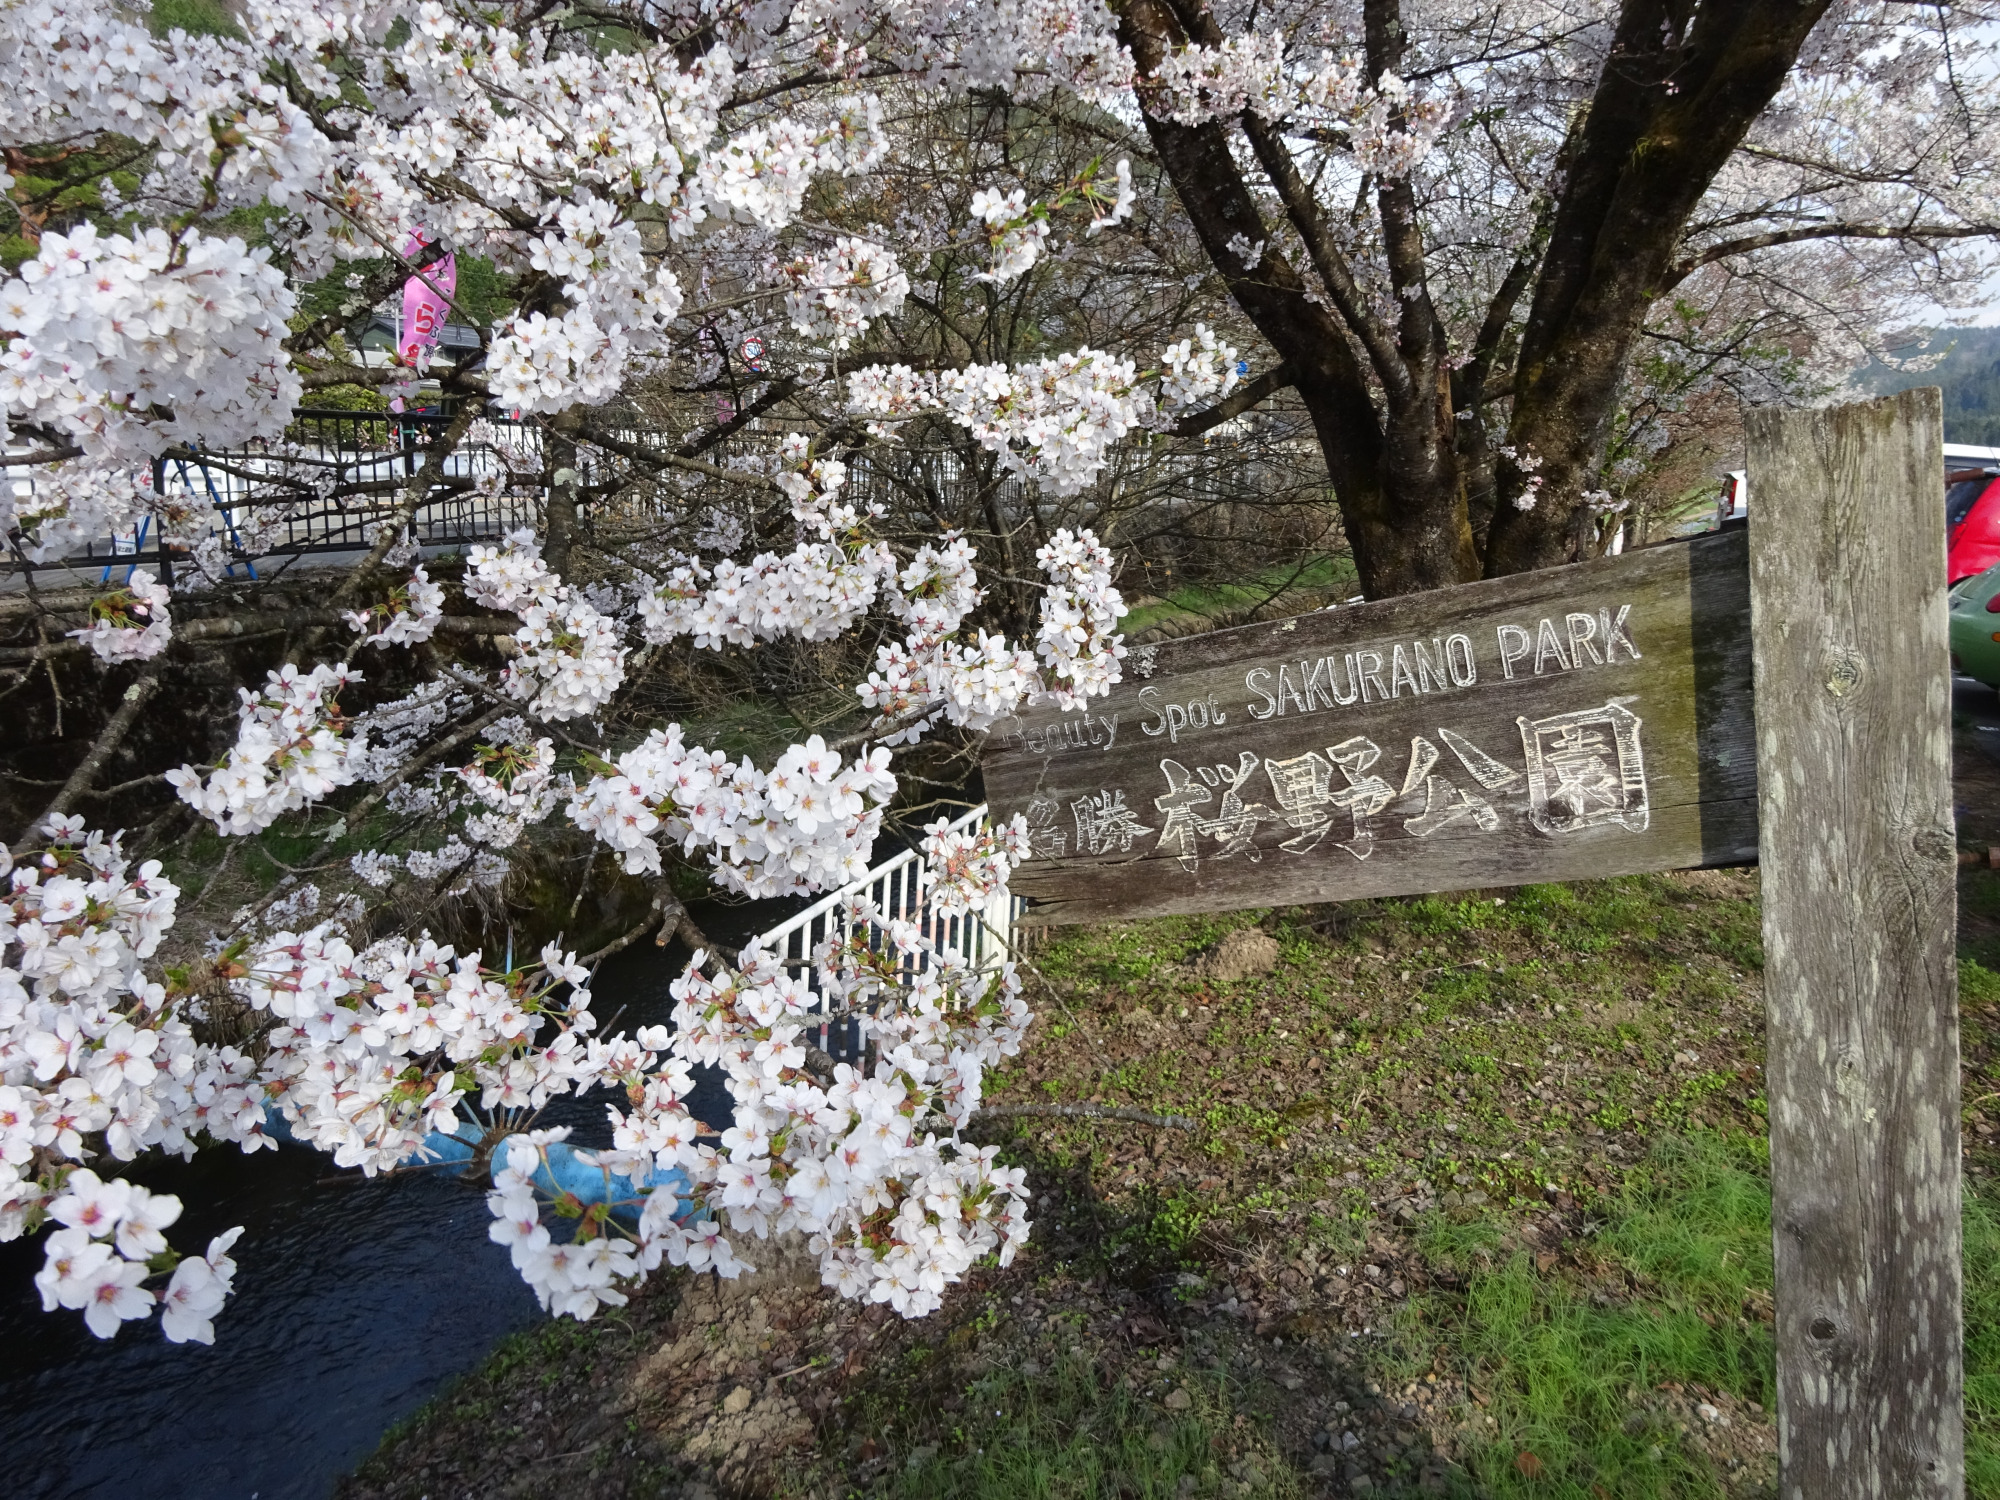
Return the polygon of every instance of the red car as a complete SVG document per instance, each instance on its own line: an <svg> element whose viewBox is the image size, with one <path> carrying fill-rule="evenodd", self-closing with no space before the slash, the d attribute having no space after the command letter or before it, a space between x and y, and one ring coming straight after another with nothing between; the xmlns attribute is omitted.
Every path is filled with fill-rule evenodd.
<svg viewBox="0 0 2000 1500"><path fill-rule="evenodd" d="M1981 573L2000 562L2000 468L1960 469L1946 474L1946 509L1948 552L1948 586Z"/></svg>

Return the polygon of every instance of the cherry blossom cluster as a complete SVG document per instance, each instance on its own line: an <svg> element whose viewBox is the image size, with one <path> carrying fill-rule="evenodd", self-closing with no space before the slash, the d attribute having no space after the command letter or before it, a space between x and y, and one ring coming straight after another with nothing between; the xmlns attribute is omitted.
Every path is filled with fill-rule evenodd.
<svg viewBox="0 0 2000 1500"><path fill-rule="evenodd" d="M895 313L909 296L910 282L890 249L843 235L827 250L789 262L784 269L791 286L784 301L795 331L843 351L866 332L873 319Z"/></svg>
<svg viewBox="0 0 2000 1500"><path fill-rule="evenodd" d="M154 500L148 470L78 459L34 469L29 494L18 494L12 479L0 484L0 534L20 533L17 544L26 560L38 564L66 556L95 540L131 533L138 517L151 510ZM5 381L13 356L0 354L0 401L6 400Z"/></svg>
<svg viewBox="0 0 2000 1500"><path fill-rule="evenodd" d="M998 283L1011 281L1032 268L1046 251L1054 217L1075 200L1085 203L1093 212L1085 233L1090 236L1129 217L1137 200L1128 159L1116 162L1111 190L1107 192L1101 178L1101 164L1095 162L1047 199L1030 204L1026 191L1018 188L1005 192L990 187L975 192L969 206L970 218L987 240L993 258L990 269L977 275L976 280Z"/></svg>
<svg viewBox="0 0 2000 1500"><path fill-rule="evenodd" d="M977 594L957 541L949 539L943 552L926 547L905 571L902 582L919 596L900 610L913 626L906 639L878 646L875 668L855 692L877 715L876 726L887 744L912 742L937 721L982 730L1026 704L1047 698L1067 709L1108 691L1119 679L1125 648L1114 630L1127 609L1112 581L1112 558L1090 532L1059 531L1036 555L1050 584L1044 594L1037 649L1053 681L1045 682L1035 654L981 629L969 643L952 634Z"/></svg>
<svg viewBox="0 0 2000 1500"><path fill-rule="evenodd" d="M918 635L944 637L956 631L965 617L984 599L984 591L977 582L975 554L969 542L957 531L945 532L940 545L927 543L920 547L897 577L898 591L889 598L892 611Z"/></svg>
<svg viewBox="0 0 2000 1500"><path fill-rule="evenodd" d="M1178 411L1200 406L1228 394L1237 381L1237 349L1221 340L1207 325L1197 324L1192 336L1168 346L1161 355L1160 398L1166 409ZM1246 262L1246 269L1253 265L1255 260Z"/></svg>
<svg viewBox="0 0 2000 1500"><path fill-rule="evenodd" d="M592 713L609 701L623 681L626 655L617 623L601 614L548 568L531 531L516 531L499 548L475 546L469 551L465 590L477 602L516 613L524 622L512 637L519 651L503 672L503 685L512 696L529 703L530 711L541 719L560 721Z"/></svg>
<svg viewBox="0 0 2000 1500"><path fill-rule="evenodd" d="M212 1239L203 1257L177 1258L162 1232L178 1220L183 1206L176 1196L155 1193L123 1179L102 1180L88 1167L69 1172L61 1193L48 1206L48 1216L63 1225L44 1240L45 1264L35 1279L46 1313L61 1308L82 1309L87 1328L101 1340L113 1337L123 1322L146 1318L160 1308L163 1334L170 1342L214 1344L213 1319L227 1300L236 1267L228 1252L242 1232L240 1225ZM168 1287L155 1294L144 1283L171 1267Z"/></svg>
<svg viewBox="0 0 2000 1500"><path fill-rule="evenodd" d="M443 615L444 589L430 580L425 568L414 566L409 584L392 589L387 600L366 610L344 612L350 627L363 638L358 644L382 646L397 644L414 645L430 639Z"/></svg>
<svg viewBox="0 0 2000 1500"><path fill-rule="evenodd" d="M43 234L36 256L0 288L0 339L5 339L7 382L0 385L0 417L12 414L48 422L72 438L93 458L142 464L173 443L198 441L226 447L260 433L295 405L302 389L281 344L296 299L265 247L251 252L239 238L213 238L189 228L176 239L160 228L143 229L134 237L102 236L87 222L67 234Z"/></svg>
<svg viewBox="0 0 2000 1500"><path fill-rule="evenodd" d="M1127 653L1116 624L1128 611L1113 583L1113 558L1090 531L1075 533L1061 529L1037 553L1037 560L1051 584L1043 593L1037 648L1053 679L1047 695L1064 709L1080 707L1087 699L1104 694L1122 678L1119 663Z"/></svg>
<svg viewBox="0 0 2000 1500"><path fill-rule="evenodd" d="M871 1064L809 1071L806 1038L816 1022L812 990L753 946L737 968L710 978L700 954L674 984L673 1028L649 1028L607 1051L605 1075L625 1087L627 1108L611 1107L614 1148L594 1155L596 1167L632 1185L628 1195L570 1211L581 1223L568 1247L551 1242L536 1187L556 1131L512 1137L490 1201L492 1230L547 1308L583 1318L624 1299L618 1283L639 1280L663 1261L733 1276L745 1268L736 1240L801 1231L821 1258L823 1281L846 1296L887 1303L904 1316L922 1316L986 1253L1008 1262L1028 1232L1023 1170L999 1167L996 1148L970 1147L958 1134L977 1109L984 1070L1017 1051L1030 1018L1011 964L975 972L956 953L933 946L919 928L855 901L842 909L843 934L815 955L831 1001L860 1022ZM711 1147L687 1105L695 1065L721 1067L734 1102L734 1122ZM690 1212L681 1215L677 1183L689 1183Z"/></svg>
<svg viewBox="0 0 2000 1500"><path fill-rule="evenodd" d="M1401 77L1385 71L1370 83L1365 65L1356 57L1323 52L1308 66L1287 62L1285 38L1275 33L1255 32L1226 38L1219 45L1190 44L1164 58L1149 83L1153 109L1181 123L1195 125L1252 112L1274 122L1305 120L1339 124L1360 169L1380 177L1408 177L1429 153L1451 116L1444 101L1417 95Z"/></svg>
<svg viewBox="0 0 2000 1500"><path fill-rule="evenodd" d="M494 335L489 356L493 395L505 406L528 412L561 411L577 401L603 402L621 386L631 355L661 346L683 300L674 272L663 265L648 273L635 224L616 221L617 207L593 196L558 210L559 233L548 232L532 243L529 265L561 279L571 307L557 319L538 312L508 319Z"/></svg>
<svg viewBox="0 0 2000 1500"><path fill-rule="evenodd" d="M143 1283L175 1263L161 1232L178 1218L182 1204L80 1165L103 1156L130 1163L151 1149L191 1156L201 1135L254 1150L267 1145L253 1061L235 1049L198 1043L188 1023L192 1000L147 977L143 968L173 923L178 891L153 860L133 869L115 840L85 830L77 818L50 818L46 847L14 856L0 847L0 872L9 878L0 906L0 1242L30 1234L52 1218L63 1226L45 1241L45 1266L37 1278L45 1307L82 1309L92 1333L109 1338L123 1320L149 1315L161 1301ZM227 1273L213 1244L214 1265L176 1270L166 1303L168 1337L211 1341L210 1320L228 1289Z"/></svg>
<svg viewBox="0 0 2000 1500"><path fill-rule="evenodd" d="M686 855L705 848L716 879L726 888L757 897L796 894L836 886L865 872L884 806L895 789L887 750L878 748L846 763L816 735L784 752L767 775L748 760L733 763L722 753L684 744L680 725L670 725L600 769L569 798L568 817L618 853L628 874L656 874L662 869L659 838L679 844Z"/></svg>
<svg viewBox="0 0 2000 1500"><path fill-rule="evenodd" d="M170 592L146 572L135 571L126 585L93 598L90 608L91 624L87 629L69 632L71 637L81 637L95 654L106 663L153 658L165 650L171 638Z"/></svg>
<svg viewBox="0 0 2000 1500"><path fill-rule="evenodd" d="M456 772L464 787L485 809L469 818L465 827L468 838L495 850L513 846L528 826L542 822L572 788L567 781L556 777L554 743L545 736L528 745L515 741L478 745L473 761Z"/></svg>
<svg viewBox="0 0 2000 1500"><path fill-rule="evenodd" d="M268 1032L260 1080L296 1135L332 1155L337 1163L371 1175L418 1154L431 1131L452 1131L460 1104L475 1100L482 1111L537 1109L556 1097L595 1080L604 1043L585 1040L594 1028L586 971L553 943L544 948L540 964L498 973L482 968L479 952L462 955L429 939L390 939L356 952L335 925L323 923L302 933L281 932L253 946L236 990L249 1005L280 1022Z"/></svg>
<svg viewBox="0 0 2000 1500"><path fill-rule="evenodd" d="M905 641L887 641L878 647L875 667L855 691L863 703L877 712L875 726L885 744L913 743L939 721L975 730L985 729L1040 693L1041 679L1033 652L1010 644L1005 637L979 630L972 642L914 634Z"/></svg>
<svg viewBox="0 0 2000 1500"><path fill-rule="evenodd" d="M634 1282L659 1264L657 1255L646 1266L630 1240L606 1232L604 1213L584 1214L577 1234L567 1243L554 1242L542 1220L536 1192L536 1173L547 1173L546 1147L567 1138L566 1127L511 1134L503 1141L504 1165L495 1170L487 1203L495 1218L490 1237L509 1248L510 1259L547 1312L587 1322L600 1306L622 1306L628 1300L617 1284ZM661 1201L669 1206L676 1200L666 1192Z"/></svg>
<svg viewBox="0 0 2000 1500"><path fill-rule="evenodd" d="M1031 854L1030 835L1025 816L1017 813L1011 821L999 828L953 831L950 818L941 818L926 826L922 847L926 857L924 878L927 889L927 904L941 915L976 912L1007 886L1011 871Z"/></svg>
<svg viewBox="0 0 2000 1500"><path fill-rule="evenodd" d="M346 664L316 666L307 672L289 663L270 673L263 693L242 689L237 739L222 761L206 775L191 765L166 773L181 798L225 834L250 834L262 831L283 814L317 802L336 788L355 783L368 751L364 730L344 735L347 723L338 710L338 694L347 684L360 681L363 675Z"/></svg>
<svg viewBox="0 0 2000 1500"><path fill-rule="evenodd" d="M924 413L941 413L967 430L1020 478L1037 481L1053 495L1073 495L1093 485L1118 442L1161 421L1153 387L1158 382L1168 410L1226 393L1236 382L1235 351L1199 323L1191 340L1184 340L1167 350L1165 374L1142 377L1134 361L1087 348L1010 368L997 364L931 374L892 364L856 371L848 377L847 410L870 421L872 431L886 435L888 423Z"/></svg>
<svg viewBox="0 0 2000 1500"><path fill-rule="evenodd" d="M779 455L786 466L772 480L789 499L801 538L789 553L760 553L745 564L723 557L711 567L694 558L675 566L663 583L644 576L639 608L642 638L661 645L690 634L697 648L715 649L790 636L807 640L830 640L850 628L874 603L885 581L894 575L895 559L887 545L871 537L858 510L838 498L846 482L847 468L837 460L811 458L806 438L795 434L787 437Z"/></svg>

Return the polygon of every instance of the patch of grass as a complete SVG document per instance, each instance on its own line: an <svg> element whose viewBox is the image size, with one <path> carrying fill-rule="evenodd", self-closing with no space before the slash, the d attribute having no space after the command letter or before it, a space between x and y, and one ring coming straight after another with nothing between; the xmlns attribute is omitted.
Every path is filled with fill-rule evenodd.
<svg viewBox="0 0 2000 1500"><path fill-rule="evenodd" d="M1968 1181L1964 1220L1964 1340L1967 1494L1989 1500L2000 1497L2000 1215L1995 1212L1992 1187L1978 1190Z"/></svg>
<svg viewBox="0 0 2000 1500"><path fill-rule="evenodd" d="M241 38L242 32L225 6L217 0L154 0L146 22L155 35L164 36L177 29L195 36L211 35Z"/></svg>
<svg viewBox="0 0 2000 1500"><path fill-rule="evenodd" d="M1315 557L1302 564L1275 565L1243 581L1207 586L1191 585L1176 589L1154 602L1132 609L1121 624L1126 635L1136 635L1167 620L1193 615L1208 621L1259 608L1280 595L1290 592L1347 590L1355 586L1356 573L1352 559L1344 555Z"/></svg>
<svg viewBox="0 0 2000 1500"><path fill-rule="evenodd" d="M1136 923L1066 929L1054 943L1035 955L1035 963L1044 975L1060 984L1140 986L1158 977L1162 970L1219 941L1228 932L1257 923L1263 913L1253 910L1210 916L1184 917Z"/></svg>
<svg viewBox="0 0 2000 1500"><path fill-rule="evenodd" d="M1971 958L1961 958L1959 965L1960 1000L1962 1004L1983 1004L2000 1003L2000 974Z"/></svg>
<svg viewBox="0 0 2000 1500"><path fill-rule="evenodd" d="M1178 1383L1190 1402L1183 1412L1164 1411L1122 1381L1108 1385L1092 1361L1065 1357L1051 1370L1031 1375L1013 1369L992 1372L966 1386L963 1419L946 1442L922 1445L905 1455L874 1493L916 1500L1093 1500L1164 1500L1181 1495L1181 1476L1195 1476L1210 1493L1226 1472L1242 1495L1289 1496L1299 1493L1296 1478L1278 1454L1249 1429L1234 1427L1227 1383L1219 1376L1189 1376Z"/></svg>
<svg viewBox="0 0 2000 1500"><path fill-rule="evenodd" d="M1408 1324L1439 1363L1457 1367L1485 1402L1486 1443L1461 1457L1493 1495L1660 1497L1720 1494L1713 1475L1642 1402L1645 1394L1668 1382L1707 1387L1770 1408L1774 1400L1774 1347L1768 1327L1744 1314L1771 1286L1770 1201L1763 1148L1751 1137L1706 1134L1660 1141L1642 1172L1635 1173L1587 1252L1602 1280L1634 1288L1632 1295L1609 1296L1573 1275L1548 1275L1525 1251L1509 1253L1491 1225L1430 1224L1420 1238L1428 1260L1466 1272L1462 1293L1434 1294L1413 1304Z"/></svg>

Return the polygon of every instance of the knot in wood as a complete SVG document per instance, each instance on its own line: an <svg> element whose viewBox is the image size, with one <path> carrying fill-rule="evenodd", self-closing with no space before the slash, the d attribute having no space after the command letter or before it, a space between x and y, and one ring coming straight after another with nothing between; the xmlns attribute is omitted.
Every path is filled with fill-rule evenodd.
<svg viewBox="0 0 2000 1500"><path fill-rule="evenodd" d="M1912 837L1913 848L1920 857L1957 864L1957 847L1955 835L1949 830L1933 827L1916 830Z"/></svg>
<svg viewBox="0 0 2000 1500"><path fill-rule="evenodd" d="M1823 1342L1832 1340L1839 1330L1831 1319L1822 1316L1812 1320L1809 1331L1812 1338Z"/></svg>
<svg viewBox="0 0 2000 1500"><path fill-rule="evenodd" d="M1825 687L1829 695L1837 699L1845 696L1861 683L1865 659L1851 647L1840 646L1830 649Z"/></svg>

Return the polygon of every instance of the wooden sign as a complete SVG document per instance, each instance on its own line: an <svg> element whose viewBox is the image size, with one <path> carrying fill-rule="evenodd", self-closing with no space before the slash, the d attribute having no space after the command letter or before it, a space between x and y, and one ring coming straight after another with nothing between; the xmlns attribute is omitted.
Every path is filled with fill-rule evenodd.
<svg viewBox="0 0 2000 1500"><path fill-rule="evenodd" d="M1081 712L1033 711L994 726L982 764L995 820L1026 815L1034 853L1011 877L1029 923L1061 923L1459 889L1755 861L1757 836L1747 537L1739 530L1602 560L1134 648L1119 686Z"/></svg>
<svg viewBox="0 0 2000 1500"><path fill-rule="evenodd" d="M1289 904L1756 861L1762 869L1782 1500L1963 1496L1960 1084L1940 392L1926 388L1833 410L1749 413L1750 528L1616 558L1136 649L1121 687L1083 713L1035 713L995 726L983 765L994 817L1027 816L1035 851L1012 877L1034 923Z"/></svg>

